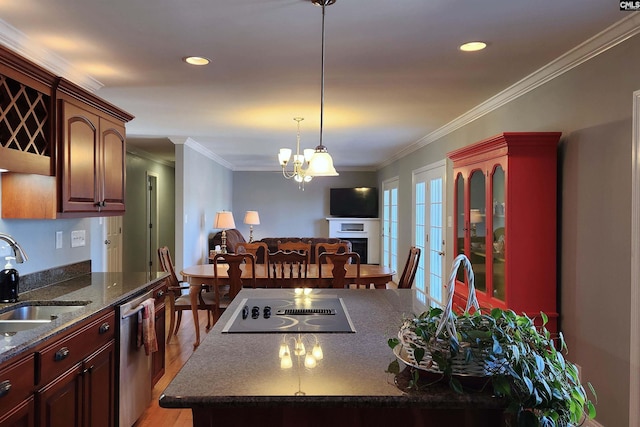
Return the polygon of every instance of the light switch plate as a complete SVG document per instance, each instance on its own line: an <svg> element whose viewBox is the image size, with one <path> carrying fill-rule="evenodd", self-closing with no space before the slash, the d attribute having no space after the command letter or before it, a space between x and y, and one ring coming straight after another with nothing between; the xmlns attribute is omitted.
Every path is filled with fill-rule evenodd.
<svg viewBox="0 0 640 427"><path fill-rule="evenodd" d="M63 244L63 232L61 231L57 231L56 234L56 239L55 244L56 249L61 249Z"/></svg>
<svg viewBox="0 0 640 427"><path fill-rule="evenodd" d="M85 230L75 230L71 232L71 247L76 247L85 246Z"/></svg>

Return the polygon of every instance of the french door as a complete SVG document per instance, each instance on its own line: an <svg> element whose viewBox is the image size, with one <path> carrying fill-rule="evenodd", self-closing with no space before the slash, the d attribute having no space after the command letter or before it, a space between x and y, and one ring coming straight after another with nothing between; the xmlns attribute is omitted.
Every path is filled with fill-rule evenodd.
<svg viewBox="0 0 640 427"><path fill-rule="evenodd" d="M382 265L386 266L394 270L396 273L393 277L393 281L397 283L399 278L398 269L398 186L399 180L396 176L395 178L382 182L383 188L382 195L383 199L382 203L383 207L382 216Z"/></svg>
<svg viewBox="0 0 640 427"><path fill-rule="evenodd" d="M413 176L413 199L414 203L413 222L413 244L421 250L414 286L418 292L418 297L426 305L440 305L444 304L445 268L445 212L446 208L445 191L445 184L446 162L442 161L414 171Z"/></svg>

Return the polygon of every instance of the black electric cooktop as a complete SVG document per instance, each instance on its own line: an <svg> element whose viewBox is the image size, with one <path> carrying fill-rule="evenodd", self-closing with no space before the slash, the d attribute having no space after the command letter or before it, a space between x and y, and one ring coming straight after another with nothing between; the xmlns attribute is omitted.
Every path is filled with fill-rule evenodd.
<svg viewBox="0 0 640 427"><path fill-rule="evenodd" d="M306 296L298 298L244 298L223 329L222 333L288 333L292 332L319 333L356 333L342 298L333 297L312 297Z"/></svg>

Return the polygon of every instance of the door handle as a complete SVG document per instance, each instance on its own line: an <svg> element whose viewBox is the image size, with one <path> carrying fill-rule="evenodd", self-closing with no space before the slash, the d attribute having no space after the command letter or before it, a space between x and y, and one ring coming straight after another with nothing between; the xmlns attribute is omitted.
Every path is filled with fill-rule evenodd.
<svg viewBox="0 0 640 427"><path fill-rule="evenodd" d="M104 241L105 246L106 245L112 244L111 243L111 241L107 239Z"/></svg>
<svg viewBox="0 0 640 427"><path fill-rule="evenodd" d="M444 256L445 254L445 252L444 251L440 251L437 253L441 256Z"/></svg>

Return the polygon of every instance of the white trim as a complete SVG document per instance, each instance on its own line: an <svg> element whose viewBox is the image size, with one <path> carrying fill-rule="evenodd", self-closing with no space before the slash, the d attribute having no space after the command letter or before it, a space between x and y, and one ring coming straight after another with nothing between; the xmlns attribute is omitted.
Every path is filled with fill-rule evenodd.
<svg viewBox="0 0 640 427"><path fill-rule="evenodd" d="M233 171L233 165L203 146L199 143L193 139L189 137L185 138L175 138L171 137L173 138L169 138L174 144L179 145L179 144L187 146L208 158L225 167Z"/></svg>
<svg viewBox="0 0 640 427"><path fill-rule="evenodd" d="M126 150L127 154L148 160L156 163L175 168L175 161L170 161L161 159L146 151L137 147L134 147L128 144Z"/></svg>
<svg viewBox="0 0 640 427"><path fill-rule="evenodd" d="M633 93L632 139L632 180L631 241L631 285L630 300L631 304L630 315L630 372L629 395L629 421L640 420L640 408L637 403L640 399L640 282L640 90Z"/></svg>
<svg viewBox="0 0 640 427"><path fill-rule="evenodd" d="M527 76L508 88L497 94L448 123L400 151L384 162L378 165L378 169L385 167L419 149L445 136L529 92L615 46L640 32L640 12L634 12L556 59L543 67Z"/></svg>
<svg viewBox="0 0 640 427"><path fill-rule="evenodd" d="M91 76L74 67L73 65L61 57L46 49L39 47L37 43L32 40L26 35L6 22L0 19L0 43L14 52L44 68L57 76L63 77L68 80L93 93L104 87L102 83Z"/></svg>

